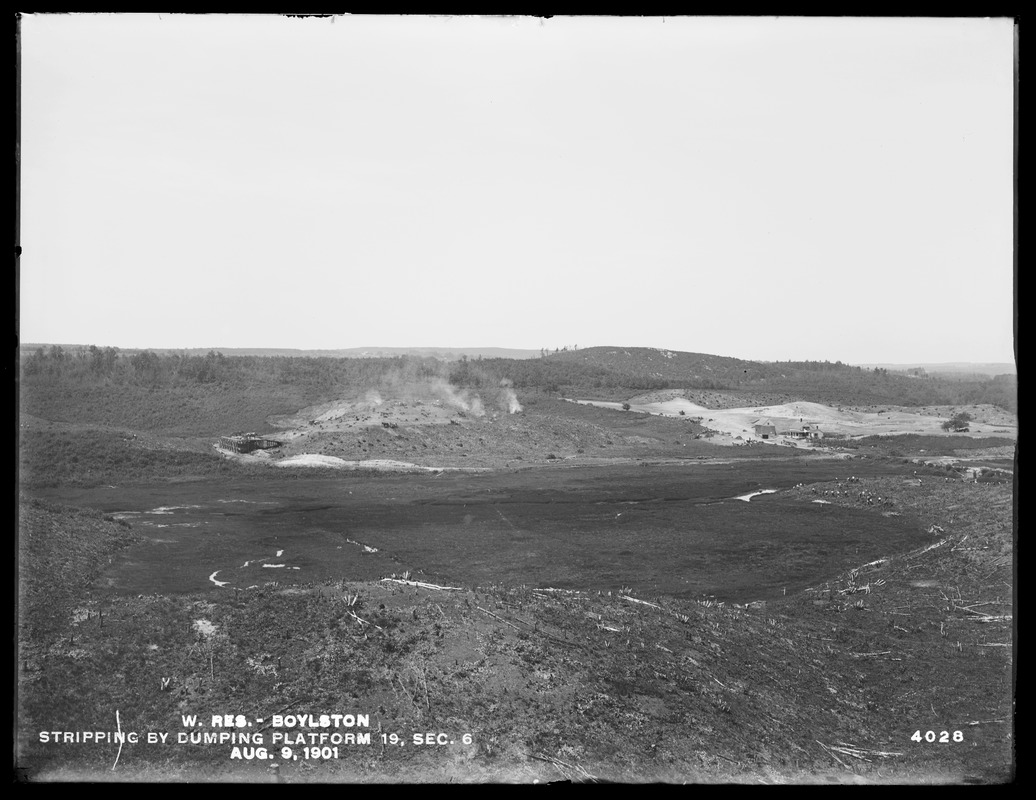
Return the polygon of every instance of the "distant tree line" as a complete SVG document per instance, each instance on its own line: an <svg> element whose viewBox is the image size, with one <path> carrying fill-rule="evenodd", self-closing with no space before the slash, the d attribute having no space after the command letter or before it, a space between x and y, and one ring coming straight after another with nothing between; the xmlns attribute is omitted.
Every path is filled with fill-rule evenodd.
<svg viewBox="0 0 1036 800"><path fill-rule="evenodd" d="M442 376L447 367L438 359L402 356L371 358L299 357L285 356L227 356L215 350L202 355L172 353L158 354L149 350L128 354L111 347L101 348L94 346L70 349L56 345L37 349L22 359L21 379L29 383L56 381L87 384L110 383L160 387L207 384L243 385L276 383L302 386L310 389L329 390L345 387L374 387L388 374L399 374L415 379L431 376Z"/></svg>
<svg viewBox="0 0 1036 800"><path fill-rule="evenodd" d="M447 362L429 357L405 356L366 358L267 356L228 356L213 350L204 355L177 353L157 354L149 350L128 354L111 347L63 348L57 345L36 349L22 358L21 379L28 384L119 384L152 387L223 385L237 387L292 386L311 394L332 394L379 387L385 380L395 384L428 379L445 379L457 386L476 390L500 387L502 381L518 390L534 390L571 395L618 395L670 389L778 393L834 405L867 405L882 404L910 406L991 404L1017 413L1017 381L1012 375L967 380L909 376L879 368L868 370L835 362L751 362L733 358L683 353L664 355L648 348L586 348L533 359L478 358Z"/></svg>

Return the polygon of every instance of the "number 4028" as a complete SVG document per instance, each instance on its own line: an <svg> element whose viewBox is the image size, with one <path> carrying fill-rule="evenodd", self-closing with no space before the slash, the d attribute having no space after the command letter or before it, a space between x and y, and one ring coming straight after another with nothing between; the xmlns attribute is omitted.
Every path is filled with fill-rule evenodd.
<svg viewBox="0 0 1036 800"><path fill-rule="evenodd" d="M954 742L958 743L964 741L964 736L962 731L958 730L951 733L947 731L942 731L938 733L930 730L922 734L921 730L917 730L910 738L912 741L919 742L925 741L931 743L937 742L942 743Z"/></svg>

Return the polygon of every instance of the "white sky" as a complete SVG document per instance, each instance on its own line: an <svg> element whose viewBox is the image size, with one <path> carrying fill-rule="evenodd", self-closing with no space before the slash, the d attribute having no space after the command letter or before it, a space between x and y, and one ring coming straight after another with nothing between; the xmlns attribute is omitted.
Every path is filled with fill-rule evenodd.
<svg viewBox="0 0 1036 800"><path fill-rule="evenodd" d="M862 362L1012 361L1014 29L1011 19L604 18L502 19L395 17L284 18L275 16L27 15L22 19L21 330L22 341L164 348L223 347L493 346L523 348L606 345L649 346L766 360L823 359Z"/></svg>

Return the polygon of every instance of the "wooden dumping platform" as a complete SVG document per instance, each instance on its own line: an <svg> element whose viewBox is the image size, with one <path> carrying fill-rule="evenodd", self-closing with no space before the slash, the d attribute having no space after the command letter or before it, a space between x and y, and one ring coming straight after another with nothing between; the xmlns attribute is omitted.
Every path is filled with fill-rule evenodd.
<svg viewBox="0 0 1036 800"><path fill-rule="evenodd" d="M238 453L249 453L261 449L270 449L282 446L282 442L275 440L263 438L255 434L238 434L240 435L223 436L219 438L219 447L223 449Z"/></svg>

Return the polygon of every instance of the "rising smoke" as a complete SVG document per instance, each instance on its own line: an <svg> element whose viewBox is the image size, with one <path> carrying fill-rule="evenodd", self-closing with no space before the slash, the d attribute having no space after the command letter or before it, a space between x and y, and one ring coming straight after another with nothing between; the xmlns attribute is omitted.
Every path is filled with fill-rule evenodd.
<svg viewBox="0 0 1036 800"><path fill-rule="evenodd" d="M479 395L467 389L458 389L444 379L440 378L429 381L428 386L431 394L448 405L480 418L485 415L484 405Z"/></svg>
<svg viewBox="0 0 1036 800"><path fill-rule="evenodd" d="M371 408L374 408L383 404L383 400L380 393L375 390L370 390L365 393L363 402Z"/></svg>
<svg viewBox="0 0 1036 800"><path fill-rule="evenodd" d="M450 367L443 362L419 361L408 361L383 376L380 381L380 390L369 390L363 400L372 408L383 403L383 395L409 402L437 402L476 417L486 416L486 402L508 414L519 413L522 409L511 381L505 378L495 386L483 376L482 381L475 381L482 384L482 393L472 388L460 387L450 381Z"/></svg>
<svg viewBox="0 0 1036 800"><path fill-rule="evenodd" d="M522 412L522 407L518 400L511 381L505 378L500 381L499 407L507 413L511 414Z"/></svg>

